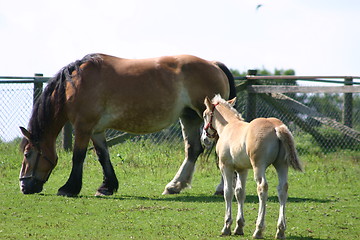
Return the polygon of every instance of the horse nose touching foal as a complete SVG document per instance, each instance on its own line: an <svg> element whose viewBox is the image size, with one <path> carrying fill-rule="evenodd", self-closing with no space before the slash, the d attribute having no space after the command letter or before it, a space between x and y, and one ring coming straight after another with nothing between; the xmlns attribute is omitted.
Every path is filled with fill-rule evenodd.
<svg viewBox="0 0 360 240"><path fill-rule="evenodd" d="M278 239L285 239L286 220L285 219L285 207L288 195L288 168L289 166L298 171L302 171L302 166L296 151L293 136L285 124L278 119L274 118L259 118L255 119L249 123L245 122L241 116L233 107L235 98L226 102L220 95L216 95L211 101L207 96L204 101L206 108L203 113L204 127L202 135L202 141L205 146L217 140L216 147L216 152L219 158L219 167L224 180L224 196L226 208L225 213L225 222L222 231L222 235L231 235L232 215L232 201L234 194L233 184L235 173L237 173L237 178L235 186L235 194L238 205L238 212L234 234L243 236L244 232L245 221L243 208L245 199L245 187L248 171L248 169L253 169L254 174L254 178L257 184L257 190L259 201L259 210L256 224L256 228L253 236L256 240L264 237L266 204L268 193L268 184L265 175L266 168L271 164L275 167L278 177L279 182L277 187L280 206L277 230L275 237Z"/></svg>

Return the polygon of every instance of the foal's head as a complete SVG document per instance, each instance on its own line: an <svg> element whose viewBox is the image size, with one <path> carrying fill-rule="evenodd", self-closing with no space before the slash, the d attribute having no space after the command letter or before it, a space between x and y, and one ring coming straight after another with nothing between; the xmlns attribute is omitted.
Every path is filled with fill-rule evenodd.
<svg viewBox="0 0 360 240"><path fill-rule="evenodd" d="M24 128L20 127L21 130L24 136L21 146L24 156L20 173L20 188L23 193L26 194L38 193L42 191L43 185L48 179L52 171L56 164L57 159L49 159L49 157L44 154L39 143L32 137L31 133Z"/></svg>
<svg viewBox="0 0 360 240"><path fill-rule="evenodd" d="M203 113L204 127L202 132L201 141L204 147L206 148L210 148L218 138L217 132L215 127L214 126L214 112L219 104L225 105L226 107L231 108L235 105L236 98L234 98L228 101L222 99L220 95L216 95L211 101L208 97L205 98L204 103L206 107L206 108Z"/></svg>

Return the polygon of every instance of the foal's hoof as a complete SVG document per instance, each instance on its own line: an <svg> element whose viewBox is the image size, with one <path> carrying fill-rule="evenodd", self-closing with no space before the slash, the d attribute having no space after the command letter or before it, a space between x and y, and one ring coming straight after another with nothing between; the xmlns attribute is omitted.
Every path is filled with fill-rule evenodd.
<svg viewBox="0 0 360 240"><path fill-rule="evenodd" d="M244 231L241 229L237 229L234 231L234 235L238 235L243 236L244 235Z"/></svg>
<svg viewBox="0 0 360 240"><path fill-rule="evenodd" d="M231 236L231 230L229 229L225 230L223 230L220 236Z"/></svg>
<svg viewBox="0 0 360 240"><path fill-rule="evenodd" d="M264 239L263 234L259 232L255 233L253 235L254 240L255 239Z"/></svg>
<svg viewBox="0 0 360 240"><path fill-rule="evenodd" d="M275 238L276 239L286 239L285 234L285 232L281 232L277 231Z"/></svg>

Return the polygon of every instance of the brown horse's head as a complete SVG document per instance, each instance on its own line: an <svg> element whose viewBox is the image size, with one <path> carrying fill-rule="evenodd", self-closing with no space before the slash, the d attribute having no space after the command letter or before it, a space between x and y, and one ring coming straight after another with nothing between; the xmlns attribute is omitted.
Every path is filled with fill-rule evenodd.
<svg viewBox="0 0 360 240"><path fill-rule="evenodd" d="M41 147L40 143L35 140L34 139L29 131L22 127L20 128L24 137L21 147L24 155L22 166L19 177L20 181L20 187L21 191L25 194L30 194L37 193L41 192L43 188L43 184L47 181L53 169L56 165L57 161L56 157L51 157L55 159L51 159L45 152Z"/></svg>

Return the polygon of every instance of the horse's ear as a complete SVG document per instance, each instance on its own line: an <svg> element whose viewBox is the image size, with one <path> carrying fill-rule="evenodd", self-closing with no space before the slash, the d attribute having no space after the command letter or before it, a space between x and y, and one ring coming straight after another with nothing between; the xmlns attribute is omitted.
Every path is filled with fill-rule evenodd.
<svg viewBox="0 0 360 240"><path fill-rule="evenodd" d="M23 127L20 127L20 129L24 137L29 141L31 140L31 135L29 131Z"/></svg>
<svg viewBox="0 0 360 240"><path fill-rule="evenodd" d="M205 106L209 109L211 109L212 105L212 103L210 99L208 99L210 98L206 96L204 102Z"/></svg>
<svg viewBox="0 0 360 240"><path fill-rule="evenodd" d="M234 106L236 101L236 97L234 97L233 99L226 101L233 107Z"/></svg>

